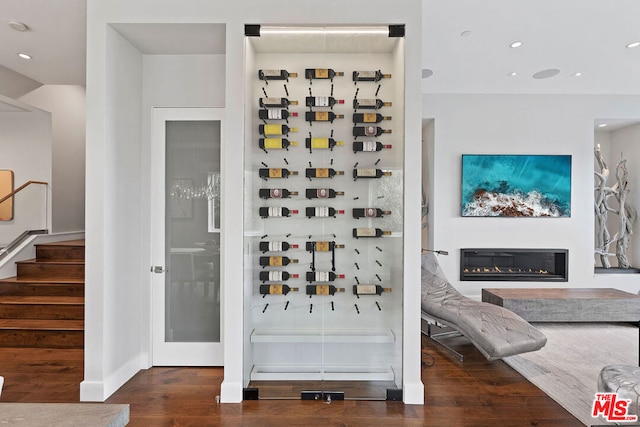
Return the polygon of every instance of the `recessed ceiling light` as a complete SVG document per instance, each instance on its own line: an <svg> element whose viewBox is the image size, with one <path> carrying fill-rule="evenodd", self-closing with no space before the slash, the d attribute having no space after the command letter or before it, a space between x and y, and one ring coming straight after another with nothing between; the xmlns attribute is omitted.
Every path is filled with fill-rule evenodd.
<svg viewBox="0 0 640 427"><path fill-rule="evenodd" d="M469 30L466 30L464 31L460 34L462 37L467 37L471 35L473 33Z"/></svg>
<svg viewBox="0 0 640 427"><path fill-rule="evenodd" d="M18 53L18 56L23 59L28 59L26 60L32 59L32 56L28 54L24 53Z"/></svg>
<svg viewBox="0 0 640 427"><path fill-rule="evenodd" d="M427 68L423 68L425 69L422 69L422 79L428 78L432 76L434 72L433 71L433 70Z"/></svg>
<svg viewBox="0 0 640 427"><path fill-rule="evenodd" d="M517 72L512 72L508 73L508 76L512 77L517 76Z"/></svg>
<svg viewBox="0 0 640 427"><path fill-rule="evenodd" d="M635 41L637 42L632 42L626 45L627 48L635 48L640 46L640 41Z"/></svg>
<svg viewBox="0 0 640 427"><path fill-rule="evenodd" d="M8 25L15 30L23 32L28 30L29 28L27 25L22 22L13 20L8 22Z"/></svg>
<svg viewBox="0 0 640 427"><path fill-rule="evenodd" d="M572 77L581 77L582 75L582 73L580 72L576 72L572 74Z"/></svg>
<svg viewBox="0 0 640 427"><path fill-rule="evenodd" d="M531 76L535 79L544 79L552 77L560 73L560 69L546 69L537 72Z"/></svg>
<svg viewBox="0 0 640 427"><path fill-rule="evenodd" d="M508 46L512 48L517 48L522 46L523 44L523 42L519 41L515 41Z"/></svg>
<svg viewBox="0 0 640 427"><path fill-rule="evenodd" d="M597 126L600 128L605 127L608 125L605 123L600 124Z"/></svg>

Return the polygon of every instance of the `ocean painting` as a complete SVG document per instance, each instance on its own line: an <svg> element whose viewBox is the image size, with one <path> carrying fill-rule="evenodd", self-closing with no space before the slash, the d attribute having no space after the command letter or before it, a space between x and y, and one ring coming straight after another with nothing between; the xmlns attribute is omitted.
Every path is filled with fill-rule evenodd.
<svg viewBox="0 0 640 427"><path fill-rule="evenodd" d="M571 155L462 155L462 217L570 217L571 211Z"/></svg>

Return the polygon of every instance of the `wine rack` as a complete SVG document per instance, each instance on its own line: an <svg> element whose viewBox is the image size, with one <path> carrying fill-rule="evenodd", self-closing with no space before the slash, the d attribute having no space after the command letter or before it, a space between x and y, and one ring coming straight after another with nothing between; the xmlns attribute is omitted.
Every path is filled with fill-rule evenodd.
<svg viewBox="0 0 640 427"><path fill-rule="evenodd" d="M271 380L388 381L391 387L401 388L402 331L403 165L404 144L403 125L404 87L402 65L393 51L373 53L311 53L266 51L254 53L246 78L251 98L246 110L249 120L244 148L245 160L245 316L248 339L244 346L249 381ZM260 281L260 271L282 270L296 276L278 282ZM260 241L284 241L297 246L281 252L260 250ZM380 285L386 290L380 294L358 295L353 292L354 285ZM295 292L260 294L260 285L285 285L299 289ZM265 265L264 257L285 256L299 261L282 267ZM273 138L286 138L286 147L279 141L265 141L265 129L279 134ZM378 229L380 236L354 235L356 229ZM370 209L382 215L354 215L354 210ZM291 173L285 178L266 170L287 169ZM310 276L334 278L326 281L306 281ZM285 208L294 215L268 215ZM357 398L381 398L377 396L351 396ZM264 112L265 108L275 108L274 113Z"/></svg>

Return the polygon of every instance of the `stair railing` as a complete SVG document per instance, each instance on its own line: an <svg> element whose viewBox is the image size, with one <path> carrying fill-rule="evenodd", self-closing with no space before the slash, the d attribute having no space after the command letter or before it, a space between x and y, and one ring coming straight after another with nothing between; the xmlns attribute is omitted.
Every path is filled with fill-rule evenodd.
<svg viewBox="0 0 640 427"><path fill-rule="evenodd" d="M5 201L13 196L25 188L32 184L36 184L47 185L49 183L42 181L29 180L24 184L14 190L0 199L0 203L4 202Z"/></svg>

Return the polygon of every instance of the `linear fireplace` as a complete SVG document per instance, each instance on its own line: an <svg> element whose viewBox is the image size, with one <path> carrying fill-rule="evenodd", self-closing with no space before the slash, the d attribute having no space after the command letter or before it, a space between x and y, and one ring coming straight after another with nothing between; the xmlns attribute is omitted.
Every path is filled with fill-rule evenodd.
<svg viewBox="0 0 640 427"><path fill-rule="evenodd" d="M460 266L460 281L523 281L534 282L541 281L564 282L568 281L568 249L477 249L461 249Z"/></svg>

